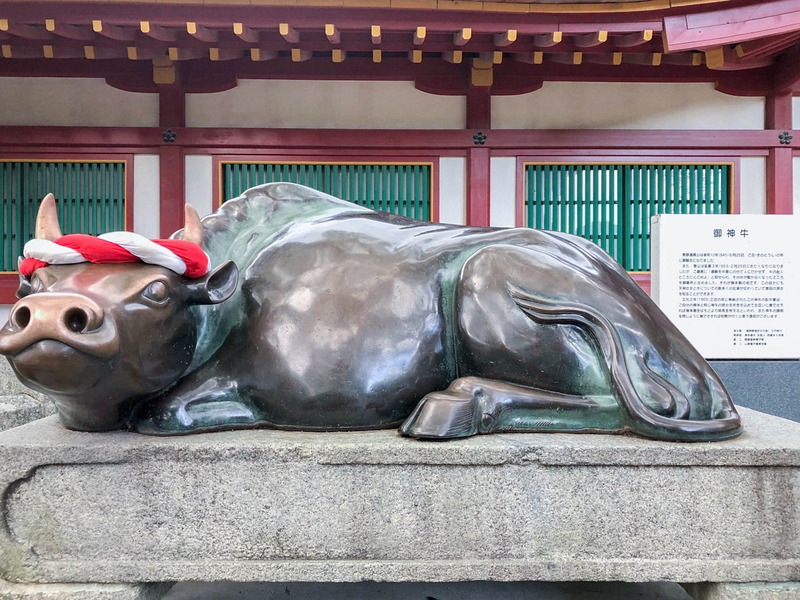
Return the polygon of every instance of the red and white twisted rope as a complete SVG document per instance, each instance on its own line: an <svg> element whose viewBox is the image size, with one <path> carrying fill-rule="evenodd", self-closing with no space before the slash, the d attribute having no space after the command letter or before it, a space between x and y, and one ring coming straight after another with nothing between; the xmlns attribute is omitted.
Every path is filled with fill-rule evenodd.
<svg viewBox="0 0 800 600"><path fill-rule="evenodd" d="M63 236L54 241L39 239L33 239L26 243L23 252L24 259L20 264L20 273L25 276L30 276L36 269L49 265L79 264L84 262L101 263L125 263L140 262L161 266L180 274L192 278L202 277L209 271L209 258L199 245L185 240L161 239L151 240L135 233L122 231L106 233L96 237L83 234L72 234Z"/></svg>

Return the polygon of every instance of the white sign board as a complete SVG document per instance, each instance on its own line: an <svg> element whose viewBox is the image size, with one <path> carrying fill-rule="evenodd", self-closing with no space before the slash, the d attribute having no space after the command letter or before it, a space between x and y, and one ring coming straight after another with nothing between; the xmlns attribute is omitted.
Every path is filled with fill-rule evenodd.
<svg viewBox="0 0 800 600"><path fill-rule="evenodd" d="M652 218L652 295L657 304L706 358L790 359L800 357L800 217L777 215L659 215Z"/></svg>

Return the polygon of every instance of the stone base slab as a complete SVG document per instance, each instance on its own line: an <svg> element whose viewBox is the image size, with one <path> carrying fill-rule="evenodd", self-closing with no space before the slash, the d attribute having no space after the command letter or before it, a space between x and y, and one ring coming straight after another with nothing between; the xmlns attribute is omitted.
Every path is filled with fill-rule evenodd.
<svg viewBox="0 0 800 600"><path fill-rule="evenodd" d="M0 581L0 599L5 600L159 600L168 592L173 584L17 584Z"/></svg>
<svg viewBox="0 0 800 600"><path fill-rule="evenodd" d="M759 582L738 584L724 583L700 583L684 584L684 587L694 600L797 600L800 596L800 583L796 582L773 583Z"/></svg>
<svg viewBox="0 0 800 600"><path fill-rule="evenodd" d="M400 438L395 432L311 433L259 430L157 438L122 432L95 434L67 431L51 417L0 433L0 488L3 502L0 535L0 569L5 580L32 583L138 583L168 581L496 581L559 581L800 582L800 424L742 409L746 432L738 439L718 443L680 444L609 435L507 434L440 443Z"/></svg>

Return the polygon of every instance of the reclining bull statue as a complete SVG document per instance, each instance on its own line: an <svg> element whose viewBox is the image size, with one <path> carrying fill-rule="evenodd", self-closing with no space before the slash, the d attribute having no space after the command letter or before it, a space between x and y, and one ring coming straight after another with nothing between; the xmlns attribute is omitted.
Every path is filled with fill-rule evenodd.
<svg viewBox="0 0 800 600"><path fill-rule="evenodd" d="M52 397L65 427L89 431L129 428L145 434L167 435L255 427L307 430L355 430L400 426L400 433L417 438L445 439L502 431L630 432L657 439L703 441L729 438L741 433L740 419L719 378L694 348L618 264L593 244L574 236L549 231L464 227L417 221L371 210L295 184L277 183L252 188L201 221L188 205L186 227L170 240L131 241L135 234L120 232L101 237L136 263L92 255L69 236L61 236L54 198L49 194L38 211L36 239L26 245L17 302L0 334L0 348L23 383Z"/></svg>

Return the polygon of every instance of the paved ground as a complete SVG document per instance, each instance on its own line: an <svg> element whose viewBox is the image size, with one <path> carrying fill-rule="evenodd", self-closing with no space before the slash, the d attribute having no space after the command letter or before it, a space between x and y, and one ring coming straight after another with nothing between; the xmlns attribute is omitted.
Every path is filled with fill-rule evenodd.
<svg viewBox="0 0 800 600"><path fill-rule="evenodd" d="M473 583L417 584L368 583L348 584L320 584L300 583L278 584L189 583L179 584L166 596L165 600L690 600L690 596L676 583L538 583L533 582L519 583L477 582Z"/></svg>

